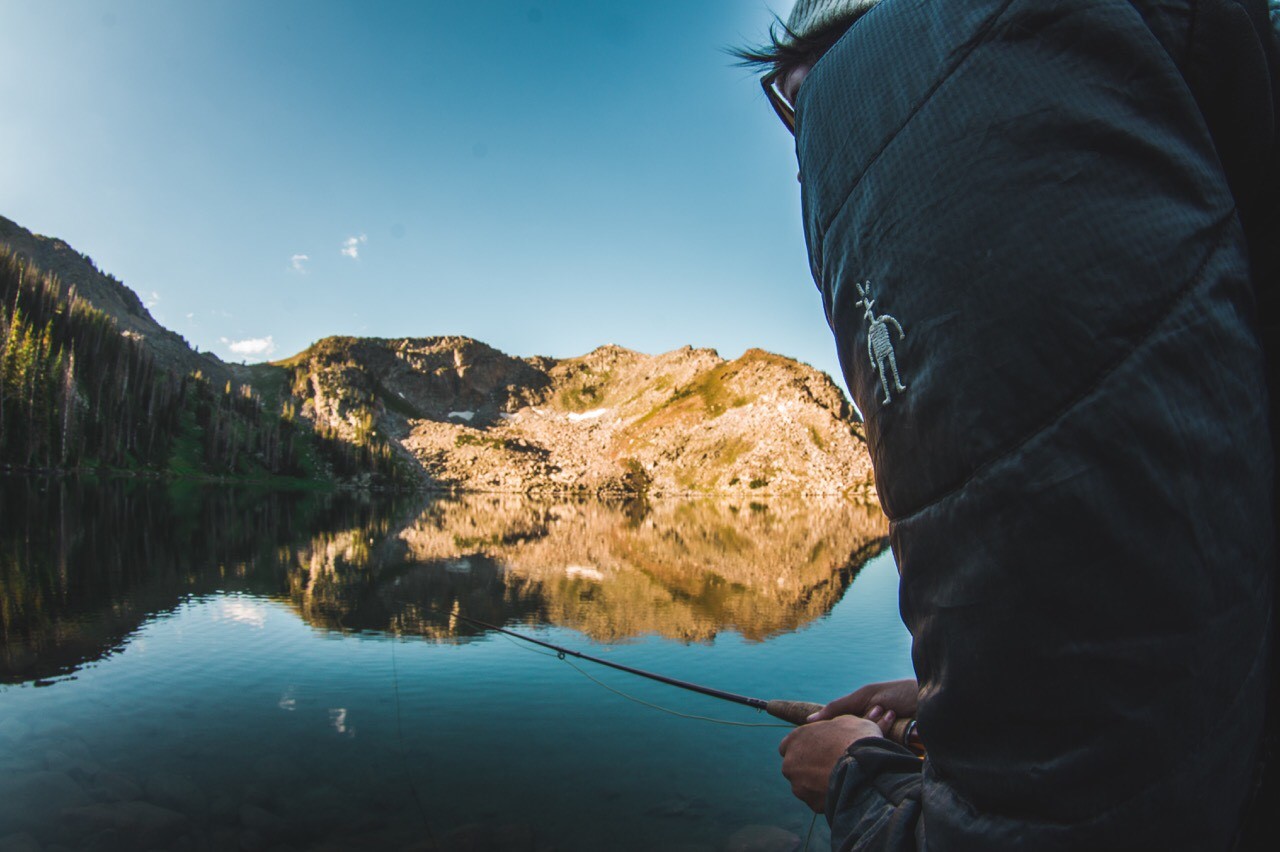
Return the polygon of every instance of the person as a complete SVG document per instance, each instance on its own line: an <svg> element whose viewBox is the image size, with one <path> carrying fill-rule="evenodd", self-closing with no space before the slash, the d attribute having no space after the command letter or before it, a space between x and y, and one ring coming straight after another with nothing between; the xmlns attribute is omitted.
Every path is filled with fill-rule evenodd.
<svg viewBox="0 0 1280 852"><path fill-rule="evenodd" d="M861 412L900 577L900 612L911 634L915 681L868 685L830 703L779 746L794 794L828 817L836 850L1227 849L1275 841L1274 726L1272 634L1275 588L1274 382L1280 293L1280 43L1262 0L801 0L767 47L739 54L763 68L768 99L795 136L808 257L849 388ZM914 718L926 758L883 736L895 718Z"/></svg>

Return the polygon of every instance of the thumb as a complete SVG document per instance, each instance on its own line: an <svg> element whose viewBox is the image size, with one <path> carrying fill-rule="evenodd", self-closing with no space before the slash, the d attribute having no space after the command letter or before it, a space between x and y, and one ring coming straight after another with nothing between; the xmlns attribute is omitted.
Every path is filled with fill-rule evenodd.
<svg viewBox="0 0 1280 852"><path fill-rule="evenodd" d="M835 714L831 710L831 705L828 704L806 717L806 723L810 723L820 721L825 721L833 718Z"/></svg>
<svg viewBox="0 0 1280 852"><path fill-rule="evenodd" d="M861 715L865 712L865 718L876 722L884 711L878 704L866 711L862 703L852 701L849 695L829 703L813 714L808 717L807 722L823 721L832 719L840 716Z"/></svg>
<svg viewBox="0 0 1280 852"><path fill-rule="evenodd" d="M865 688L833 700L809 717L808 721L818 721L827 720L844 715L861 715L867 711L869 696Z"/></svg>
<svg viewBox="0 0 1280 852"><path fill-rule="evenodd" d="M848 711L843 709L843 703L846 699L837 699L825 705L811 715L807 717L807 722L826 721L842 715L850 715Z"/></svg>

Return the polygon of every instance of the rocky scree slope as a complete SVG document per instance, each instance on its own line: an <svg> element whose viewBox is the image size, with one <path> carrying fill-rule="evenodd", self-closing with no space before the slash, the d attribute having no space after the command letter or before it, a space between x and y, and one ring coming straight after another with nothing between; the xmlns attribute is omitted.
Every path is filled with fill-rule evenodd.
<svg viewBox="0 0 1280 852"><path fill-rule="evenodd" d="M289 385L301 415L351 441L380 433L418 467L427 485L469 491L684 493L822 493L874 498L871 466L861 428L840 388L824 373L785 357L754 349L729 362L710 349L686 348L654 356L607 345L575 359L515 358L467 337L390 339L328 338L275 367L288 371Z"/></svg>

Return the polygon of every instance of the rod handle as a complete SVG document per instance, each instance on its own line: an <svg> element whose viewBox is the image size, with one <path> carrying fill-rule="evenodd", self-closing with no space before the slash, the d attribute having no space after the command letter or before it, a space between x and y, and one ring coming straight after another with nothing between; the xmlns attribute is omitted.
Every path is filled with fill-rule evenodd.
<svg viewBox="0 0 1280 852"><path fill-rule="evenodd" d="M809 716L821 709L824 705L809 702L775 699L767 701L766 710L771 716L798 726L805 724Z"/></svg>
<svg viewBox="0 0 1280 852"><path fill-rule="evenodd" d="M821 709L824 705L809 702L774 699L767 702L765 709L770 715L798 726L806 723L809 716ZM924 750L915 731L914 718L900 718L895 720L886 736L891 741L904 745L919 754L923 754Z"/></svg>

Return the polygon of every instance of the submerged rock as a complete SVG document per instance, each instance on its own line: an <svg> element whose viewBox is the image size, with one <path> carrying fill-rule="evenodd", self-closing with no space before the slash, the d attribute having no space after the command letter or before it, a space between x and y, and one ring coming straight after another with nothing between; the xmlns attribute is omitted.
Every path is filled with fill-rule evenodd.
<svg viewBox="0 0 1280 852"><path fill-rule="evenodd" d="M79 739L68 739L51 745L43 750L43 765L48 770L67 774L79 783L85 783L104 770L103 767L94 760L88 747Z"/></svg>
<svg viewBox="0 0 1280 852"><path fill-rule="evenodd" d="M651 816L671 818L699 819L706 807L705 800L678 795L666 799L648 810L646 813Z"/></svg>
<svg viewBox="0 0 1280 852"><path fill-rule="evenodd" d="M89 793L99 800L105 802L121 802L134 801L143 797L142 788L131 778L120 773L108 772L99 772L86 787Z"/></svg>
<svg viewBox="0 0 1280 852"><path fill-rule="evenodd" d="M282 798L281 804L286 815L297 823L305 825L314 833L324 836L349 832L368 822L367 812L353 810L352 806L334 786L325 784L317 787L304 787Z"/></svg>
<svg viewBox="0 0 1280 852"><path fill-rule="evenodd" d="M0 838L0 852L42 852L41 846L32 835L24 833Z"/></svg>
<svg viewBox="0 0 1280 852"><path fill-rule="evenodd" d="M0 719L0 742L9 741L7 742L19 743L25 741L28 737L30 733L30 728L16 719Z"/></svg>
<svg viewBox="0 0 1280 852"><path fill-rule="evenodd" d="M76 844L76 848L81 852L132 852L129 842L116 829L106 829L94 836Z"/></svg>
<svg viewBox="0 0 1280 852"><path fill-rule="evenodd" d="M255 776L266 784L277 787L302 779L303 771L294 763L281 755L269 755L260 759L254 764L253 769Z"/></svg>
<svg viewBox="0 0 1280 852"><path fill-rule="evenodd" d="M186 831L190 823L184 814L142 801L111 804L95 804L63 811L63 823L70 832L84 836L94 835L102 841L108 841L108 847L147 849L168 844Z"/></svg>
<svg viewBox="0 0 1280 852"><path fill-rule="evenodd" d="M531 825L519 824L510 824L497 827L494 831L494 836L499 848L516 852L533 852L535 847L534 840L534 831Z"/></svg>
<svg viewBox="0 0 1280 852"><path fill-rule="evenodd" d="M239 821L238 807L234 799L228 794L221 792L214 794L210 800L208 813L210 822L226 826L238 825Z"/></svg>
<svg viewBox="0 0 1280 852"><path fill-rule="evenodd" d="M197 844L191 835L183 835L173 842L168 851L169 852L196 852L197 848Z"/></svg>
<svg viewBox="0 0 1280 852"><path fill-rule="evenodd" d="M251 830L245 830L239 836L239 849L243 852L265 852L268 847L267 840L258 832Z"/></svg>
<svg viewBox="0 0 1280 852"><path fill-rule="evenodd" d="M534 852L535 848L534 830L531 826L520 824L493 826L476 823L471 823L451 830L441 838L440 849L444 852ZM421 848L428 849L432 848L428 845Z"/></svg>
<svg viewBox="0 0 1280 852"><path fill-rule="evenodd" d="M275 795L272 789L267 785L259 781L255 781L245 786L242 795L244 801L256 805L263 807L269 807L274 803Z"/></svg>
<svg viewBox="0 0 1280 852"><path fill-rule="evenodd" d="M70 777L63 773L44 770L39 770L17 778L3 779L11 783L0 783L0 824L10 831L43 828L63 808L83 806L91 803L91 797Z"/></svg>
<svg viewBox="0 0 1280 852"><path fill-rule="evenodd" d="M191 778L173 773L159 772L154 774L146 782L146 793L149 800L162 807L183 813L195 820L203 820L207 814L208 809L206 795Z"/></svg>
<svg viewBox="0 0 1280 852"><path fill-rule="evenodd" d="M246 830L255 832L266 837L276 837L285 833L287 829L287 823L280 817L261 807L251 804L243 804L239 810L240 821Z"/></svg>
<svg viewBox="0 0 1280 852"><path fill-rule="evenodd" d="M801 846L801 838L795 834L777 826L761 825L747 825L735 832L729 838L724 847L724 852L796 852Z"/></svg>
<svg viewBox="0 0 1280 852"><path fill-rule="evenodd" d="M378 850L382 852L439 852L440 847L431 845L429 841L424 845L413 844L408 846L375 832L361 834L327 840L305 847L308 852L358 852L358 850ZM279 852L274 847L270 852Z"/></svg>
<svg viewBox="0 0 1280 852"><path fill-rule="evenodd" d="M208 834L206 840L206 847L209 852L239 852L240 846L238 832L230 828L222 827L215 829Z"/></svg>

